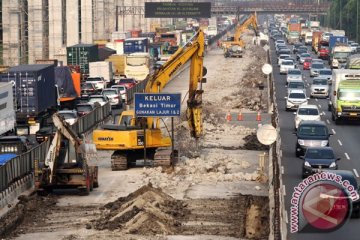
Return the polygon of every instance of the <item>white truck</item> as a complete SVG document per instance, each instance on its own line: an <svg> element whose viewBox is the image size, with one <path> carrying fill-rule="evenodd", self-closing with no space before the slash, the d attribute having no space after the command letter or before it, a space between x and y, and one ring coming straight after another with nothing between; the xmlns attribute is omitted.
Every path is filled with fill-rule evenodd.
<svg viewBox="0 0 360 240"><path fill-rule="evenodd" d="M150 57L149 53L131 53L133 54L129 54L126 58L125 66L125 70L124 71L127 78L133 78L138 81L142 81L146 79L150 72Z"/></svg>
<svg viewBox="0 0 360 240"><path fill-rule="evenodd" d="M313 32L306 32L305 35L304 39L305 45L312 45L312 38Z"/></svg>
<svg viewBox="0 0 360 240"><path fill-rule="evenodd" d="M14 130L16 121L14 106L13 90L13 86L11 82L6 83L0 82L0 135L2 135L9 132Z"/></svg>
<svg viewBox="0 0 360 240"><path fill-rule="evenodd" d="M332 115L332 119L337 125L341 119L353 119L360 120L360 70L348 69L334 69L333 72L331 89L330 94L330 98L328 108Z"/></svg>
<svg viewBox="0 0 360 240"><path fill-rule="evenodd" d="M113 80L113 71L111 62L104 61L100 61L98 62L90 62L89 65L89 77L100 77L104 78L105 82L108 83L112 82Z"/></svg>

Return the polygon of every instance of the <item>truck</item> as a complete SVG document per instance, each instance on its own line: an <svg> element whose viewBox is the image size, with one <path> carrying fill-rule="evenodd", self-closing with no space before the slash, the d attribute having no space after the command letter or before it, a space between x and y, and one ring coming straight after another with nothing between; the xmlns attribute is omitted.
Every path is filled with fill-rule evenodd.
<svg viewBox="0 0 360 240"><path fill-rule="evenodd" d="M310 45L312 44L313 32L309 31L308 30L305 34L304 39L305 45Z"/></svg>
<svg viewBox="0 0 360 240"><path fill-rule="evenodd" d="M310 21L309 24L310 30L315 31L319 30L320 28L320 22L318 21Z"/></svg>
<svg viewBox="0 0 360 240"><path fill-rule="evenodd" d="M351 54L351 47L346 44L348 43L335 43L335 46L333 46L330 52L329 59L329 64L332 69L335 68L341 68L345 67L347 60L347 59Z"/></svg>
<svg viewBox="0 0 360 240"><path fill-rule="evenodd" d="M128 38L130 39L125 39L124 46L124 52L125 54L129 54L137 52L148 52L149 43L149 39L147 38Z"/></svg>
<svg viewBox="0 0 360 240"><path fill-rule="evenodd" d="M337 36L333 35L329 37L329 49L330 53L331 51L335 46L336 44L340 44L347 45L348 39L346 36Z"/></svg>
<svg viewBox="0 0 360 240"><path fill-rule="evenodd" d="M78 66L80 67L80 71L84 78L89 74L89 63L91 62L98 61L98 45L94 44L78 44L71 46L67 47L67 62L68 66Z"/></svg>
<svg viewBox="0 0 360 240"><path fill-rule="evenodd" d="M113 72L112 65L110 62L106 61L100 61L96 62L90 62L89 65L89 77L103 77L107 84L108 83L113 82Z"/></svg>
<svg viewBox="0 0 360 240"><path fill-rule="evenodd" d="M39 130L42 119L58 109L58 89L55 83L55 74L54 65L50 64L32 64L30 65L21 65L10 68L7 73L2 73L0 76L0 82L11 82L13 85L14 105L16 120L15 132L19 135L35 134Z"/></svg>
<svg viewBox="0 0 360 240"><path fill-rule="evenodd" d="M291 44L298 43L300 40L301 28L301 24L299 23L293 23L289 22L288 27L288 31L287 42Z"/></svg>
<svg viewBox="0 0 360 240"><path fill-rule="evenodd" d="M332 78L333 82L331 86L330 97L328 106L328 110L331 111L332 119L335 123L335 124L339 124L341 120L347 120L345 119L356 120L360 120L360 70L350 69L334 69Z"/></svg>
<svg viewBox="0 0 360 240"><path fill-rule="evenodd" d="M352 55L347 58L347 62L345 68L348 69L360 69L360 54L356 54Z"/></svg>
<svg viewBox="0 0 360 240"><path fill-rule="evenodd" d="M80 84L80 74L78 73L72 73L69 67L67 66L58 66L60 67L55 67L55 84L57 85L58 91L58 97L60 108L64 109L62 108L74 109L77 102L77 98L80 97L81 93Z"/></svg>
<svg viewBox="0 0 360 240"><path fill-rule="evenodd" d="M56 129L56 133L52 140L48 151L45 160L41 159L35 162L35 188L39 194L57 189L72 188L78 189L80 195L87 195L95 188L99 186L98 179L98 166L88 164L87 158L87 154L96 152L92 146L84 143L84 139L81 139L56 112L52 117Z"/></svg>
<svg viewBox="0 0 360 240"><path fill-rule="evenodd" d="M316 31L312 33L312 50L316 53L317 53L319 49L318 50L319 43L321 40L321 39L323 32L319 31Z"/></svg>
<svg viewBox="0 0 360 240"><path fill-rule="evenodd" d="M344 30L334 29L330 31L331 35L336 36L345 36L345 31Z"/></svg>
<svg viewBox="0 0 360 240"><path fill-rule="evenodd" d="M12 83L10 83L0 82L0 131L0 135L2 135L7 133L12 132L15 130L15 123L16 123L14 107L13 88L13 87Z"/></svg>
<svg viewBox="0 0 360 240"><path fill-rule="evenodd" d="M208 29L204 32L206 34L208 38L210 38L217 35L217 26L215 25L210 25L206 28Z"/></svg>
<svg viewBox="0 0 360 240"><path fill-rule="evenodd" d="M125 76L125 67L126 55L122 54L122 55L117 54L111 56L107 59L104 61L109 62L110 62L113 70L114 77Z"/></svg>
<svg viewBox="0 0 360 240"><path fill-rule="evenodd" d="M142 81L146 79L150 72L150 57L149 53L132 53L134 54L130 54L126 57L125 64L125 76L128 78L132 78L138 81Z"/></svg>

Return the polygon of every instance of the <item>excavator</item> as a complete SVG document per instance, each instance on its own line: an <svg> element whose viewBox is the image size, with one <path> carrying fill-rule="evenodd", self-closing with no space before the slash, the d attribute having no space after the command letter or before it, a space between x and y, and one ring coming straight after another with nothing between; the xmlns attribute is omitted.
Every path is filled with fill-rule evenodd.
<svg viewBox="0 0 360 240"><path fill-rule="evenodd" d="M224 54L225 58L228 57L242 57L243 51L244 47L245 49L245 44L244 40L241 39L241 34L251 25L253 28L256 36L259 36L257 23L257 19L256 14L251 14L242 24L238 24L236 28L235 33L233 37L230 41L226 41L222 43L222 45L224 49Z"/></svg>
<svg viewBox="0 0 360 240"><path fill-rule="evenodd" d="M136 117L134 110L123 111L116 124L102 125L101 128L93 131L93 142L98 150L115 150L111 157L111 164L112 170L126 170L130 165L134 165L138 161L140 162L148 159L152 166L170 166L172 158L176 155L177 151L171 151L171 137L162 134L160 127L160 118L148 117L144 118ZM203 67L204 47L204 34L200 29L184 46L179 48L164 64L151 75L145 88L145 93L160 93L165 86L172 78L186 63L190 62L190 71L189 88L186 113L190 130L191 136L197 139L202 135L202 120L201 116L202 110L202 83L206 81L205 77L207 69ZM146 146L144 148L144 141Z"/></svg>
<svg viewBox="0 0 360 240"><path fill-rule="evenodd" d="M99 186L98 181L98 167L88 165L87 160L87 154L95 152L91 145L86 144L72 131L67 122L56 113L52 116L54 125L57 129L54 137L51 142L51 143L44 162L35 161L35 186L39 194L51 191L56 188L62 189L75 188L79 190L80 195L87 195L95 188Z"/></svg>

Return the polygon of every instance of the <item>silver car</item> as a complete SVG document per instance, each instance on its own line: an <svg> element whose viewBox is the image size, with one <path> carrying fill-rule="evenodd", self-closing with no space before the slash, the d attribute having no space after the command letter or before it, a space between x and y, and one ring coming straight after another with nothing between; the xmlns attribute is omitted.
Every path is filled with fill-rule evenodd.
<svg viewBox="0 0 360 240"><path fill-rule="evenodd" d="M320 78L324 78L328 80L328 84L330 84L331 86L332 82L332 70L330 69L326 69L327 68L323 69L320 69L319 72L319 76Z"/></svg>
<svg viewBox="0 0 360 240"><path fill-rule="evenodd" d="M304 93L306 93L306 91L305 84L303 80L291 80L293 81L289 81L287 88L287 92L288 94L293 90L303 90Z"/></svg>
<svg viewBox="0 0 360 240"><path fill-rule="evenodd" d="M319 76L319 71L324 68L324 64L322 63L313 63L310 68L310 75L311 77L318 76Z"/></svg>
<svg viewBox="0 0 360 240"><path fill-rule="evenodd" d="M291 81L302 81L303 79L302 73L301 70L297 69L291 69L289 70L288 71L287 77L286 79L288 84Z"/></svg>
<svg viewBox="0 0 360 240"><path fill-rule="evenodd" d="M313 82L310 88L310 97L322 97L327 98L329 95L329 90L328 79L321 77L315 77L313 80Z"/></svg>

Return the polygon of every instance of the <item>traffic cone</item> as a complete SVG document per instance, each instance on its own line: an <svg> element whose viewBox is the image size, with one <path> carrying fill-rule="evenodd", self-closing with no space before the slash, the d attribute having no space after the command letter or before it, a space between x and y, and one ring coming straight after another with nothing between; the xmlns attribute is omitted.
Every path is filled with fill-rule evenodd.
<svg viewBox="0 0 360 240"><path fill-rule="evenodd" d="M239 121L243 121L243 116L241 110L238 114L237 120Z"/></svg>
<svg viewBox="0 0 360 240"><path fill-rule="evenodd" d="M256 119L256 121L261 121L261 117L260 110L257 114Z"/></svg>
<svg viewBox="0 0 360 240"><path fill-rule="evenodd" d="M230 111L229 110L226 116L226 120L229 122L233 120L232 119Z"/></svg>

